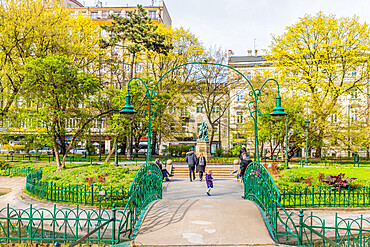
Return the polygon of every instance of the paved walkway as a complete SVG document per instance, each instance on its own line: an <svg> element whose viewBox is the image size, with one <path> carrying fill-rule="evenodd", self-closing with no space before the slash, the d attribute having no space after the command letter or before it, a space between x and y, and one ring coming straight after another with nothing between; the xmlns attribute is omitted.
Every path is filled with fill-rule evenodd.
<svg viewBox="0 0 370 247"><path fill-rule="evenodd" d="M187 179L175 178L164 187L163 199L155 202L149 207L134 243L139 246L255 246L274 246L276 245L271 238L266 227L263 219L259 210L252 202L242 199L243 189L241 184L232 179L215 179L214 183L214 187L211 192L212 196L205 195L206 188L206 184L204 180L201 182L198 180L191 182Z"/></svg>

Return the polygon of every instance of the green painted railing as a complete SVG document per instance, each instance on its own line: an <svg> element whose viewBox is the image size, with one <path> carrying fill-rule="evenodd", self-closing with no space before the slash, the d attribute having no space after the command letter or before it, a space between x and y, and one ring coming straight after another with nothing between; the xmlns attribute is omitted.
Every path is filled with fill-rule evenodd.
<svg viewBox="0 0 370 247"><path fill-rule="evenodd" d="M67 208L59 209L54 205L53 210L45 209L36 209L31 206L26 209L16 209L12 208L8 205L6 208L0 209L0 239L1 243L52 243L56 241L63 243L67 243L75 241L106 222L111 221L99 231L84 241L90 244L103 244L103 245L116 243L116 234L114 230L118 222L117 218L123 216L123 212L118 212L114 206L112 210L106 210L100 207L97 209L82 209L78 207L71 209Z"/></svg>
<svg viewBox="0 0 370 247"><path fill-rule="evenodd" d="M293 188L294 189L285 188L281 189L281 204L285 207L293 208L298 207L366 207L370 206L370 187L362 187L355 189L335 189L324 187L313 187L309 187L301 189Z"/></svg>
<svg viewBox="0 0 370 247"><path fill-rule="evenodd" d="M26 191L32 195L32 196L54 202L59 202L77 204L95 206L112 206L114 202L117 207L123 207L126 205L128 198L128 189L124 187L115 187L111 186L107 187L90 185L85 185L81 186L77 185L62 185L51 182L41 182L42 176L42 169L22 168L7 167L0 170L0 175L7 176L26 176Z"/></svg>
<svg viewBox="0 0 370 247"><path fill-rule="evenodd" d="M16 154L12 155L8 154L0 154L0 160L12 162L22 162L26 161L35 162L40 162L44 161L49 163L55 161L55 157L51 155L47 155L31 154L32 155L24 154ZM97 156L90 156L84 157L80 156L76 156L70 155L72 156L67 156L66 161L66 163L83 162L91 163L93 162L104 162L105 158L105 157L102 156L101 161L99 161L99 157ZM122 156L118 156L118 162L123 162L128 161L127 158L121 155ZM137 156L135 160L133 161L143 160L144 162L145 158L146 157L141 156ZM112 156L111 159L114 159L114 156Z"/></svg>
<svg viewBox="0 0 370 247"><path fill-rule="evenodd" d="M141 166L136 175L130 187L129 192L129 197L128 202L124 210L127 214L121 220L119 226L119 239L133 239L135 236L137 227L140 223L140 217L147 207L151 202L162 198L162 181L163 179L161 171L156 164L152 163L146 163Z"/></svg>
<svg viewBox="0 0 370 247"><path fill-rule="evenodd" d="M332 221L328 219L329 224L324 220L312 213L305 217L301 208L299 215L289 212L284 208L286 204L291 202L292 197L289 198L289 191L284 191L280 193L268 171L261 164L254 162L248 168L245 174L244 181L244 197L255 202L260 208L263 214L268 228L273 238L279 243L290 245L307 246L353 246L366 247L370 246L370 220L364 218L362 215L356 219L342 218L336 215ZM312 188L312 191L305 193L302 197L308 196L302 201L297 201L302 192L295 193L296 198L293 205L306 207L317 206L315 203L322 199L322 194L326 195L325 200L329 205L342 206L360 205L367 206L370 195L370 191L368 187L354 191L331 191L328 195L326 190ZM309 193L314 196L309 199Z"/></svg>
<svg viewBox="0 0 370 247"><path fill-rule="evenodd" d="M27 209L14 209L9 206L0 210L0 243L51 243L56 241L66 243L75 242L85 236L84 243L91 244L117 244L121 242L133 239L136 233L136 229L140 222L140 216L144 213L146 208L153 201L162 198L162 174L158 167L153 163L145 163L139 169L129 189L127 201L123 210L116 210L114 202L112 210L107 210L99 206L99 209L80 209L78 205L75 209L59 209L54 205L53 210L43 209L36 209L31 206ZM31 169L8 168L1 171L3 175L20 176L28 174L26 179L40 179L43 171ZM87 237L86 236L98 227L102 226L105 222L105 225L99 230Z"/></svg>
<svg viewBox="0 0 370 247"><path fill-rule="evenodd" d="M301 240L300 245L309 246L343 246L350 247L354 246L359 247L366 247L370 246L370 221L362 216L362 215L357 219L341 218L336 213L332 220L328 220L333 223L329 224L325 221L311 213L308 217L304 218L302 209L300 212L300 221L299 225L301 234Z"/></svg>
<svg viewBox="0 0 370 247"><path fill-rule="evenodd" d="M264 166L257 162L253 162L246 170L244 178L244 198L255 202L261 209L265 213L267 226L271 234L276 241L279 242L283 239L288 240L295 239L297 243L299 239L299 235L297 231L296 226L291 216L280 203L280 193L275 184L271 176Z"/></svg>

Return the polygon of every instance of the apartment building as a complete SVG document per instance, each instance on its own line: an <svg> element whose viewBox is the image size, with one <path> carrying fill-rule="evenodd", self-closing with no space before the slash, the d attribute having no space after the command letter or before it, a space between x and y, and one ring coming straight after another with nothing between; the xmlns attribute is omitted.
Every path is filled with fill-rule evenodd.
<svg viewBox="0 0 370 247"><path fill-rule="evenodd" d="M338 115L332 116L327 120L334 124L340 124L344 129L361 121L364 123L367 117L360 113L365 111L365 108L370 109L369 96L369 92L365 92L362 90L354 89L349 95L341 96L340 100L341 104L341 109ZM236 93L237 96L230 106L230 139L235 140L245 143L250 150L254 150L254 133L252 129L250 132L240 132L241 128L240 127L245 123L245 119L250 117L247 108L247 103L245 100L250 90L250 86L246 83L241 84ZM271 63L266 63L267 59L257 53L258 51L247 50L247 55L241 56L234 56L230 49L228 56L228 65L238 70L245 75L248 80L250 80L258 74L266 70L274 70L274 69ZM353 152L348 150L340 147L334 147L328 144L322 150L326 155L337 156L347 156L349 152L351 156ZM348 76L352 79L357 76L355 69ZM357 150L361 156L366 156L366 151L362 150ZM271 147L267 146L266 145L264 153ZM287 90L283 87L280 87L282 91ZM303 147L302 152L303 156L305 152ZM233 79L231 75L229 75L229 79ZM344 133L344 135L348 135L348 133Z"/></svg>
<svg viewBox="0 0 370 247"><path fill-rule="evenodd" d="M116 7L104 6L102 2L99 0L96 6L74 6L75 8L74 13L77 15L81 13L84 15L89 16L92 20L96 21L98 25L110 24L112 21L112 16L116 15L124 17L127 17L127 12L135 10L138 7L134 6L128 6ZM172 25L172 21L169 13L163 0L158 2L158 5L146 6L142 6L148 13L148 17L158 23L163 24L170 26ZM64 0L67 1L73 1L71 0Z"/></svg>

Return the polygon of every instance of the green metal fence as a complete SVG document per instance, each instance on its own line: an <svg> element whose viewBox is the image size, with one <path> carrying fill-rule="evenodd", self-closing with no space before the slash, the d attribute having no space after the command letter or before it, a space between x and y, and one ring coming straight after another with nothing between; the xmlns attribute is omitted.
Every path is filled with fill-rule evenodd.
<svg viewBox="0 0 370 247"><path fill-rule="evenodd" d="M106 210L100 207L97 209L82 209L78 207L71 209L59 209L54 205L53 210L43 209L36 209L31 206L26 209L16 209L12 208L8 205L6 208L0 209L0 239L1 243L52 243L56 241L63 243L73 242L85 235L104 223L110 222L104 227L84 241L90 244L112 244L116 242L116 234L114 230L118 222L117 217L122 217L123 212L118 211L114 206L112 210Z"/></svg>
<svg viewBox="0 0 370 247"><path fill-rule="evenodd" d="M162 172L156 164L152 163L146 163L140 167L129 189L129 199L124 211L128 212L121 220L119 226L119 239L132 239L136 236L137 227L140 223L140 217L145 209L151 202L162 198Z"/></svg>
<svg viewBox="0 0 370 247"><path fill-rule="evenodd" d="M366 207L370 206L370 187L362 187L355 189L335 189L324 187L309 187L301 189L293 188L294 189L285 188L281 189L281 204L285 207L350 207Z"/></svg>
<svg viewBox="0 0 370 247"><path fill-rule="evenodd" d="M32 155L24 154L1 154L0 156L0 160L12 162L20 162L24 161L37 162L41 162L45 161L50 163L55 161L55 157L51 155L47 156L48 155L30 154ZM98 156L89 156L85 157L79 156L74 156L70 155L72 156L67 156L66 161L67 163L80 162L86 162L90 163L94 162L102 162L106 159L103 156L100 161ZM118 162L123 162L127 161L127 158L122 156L118 156ZM144 156L138 156L132 161L145 160ZM114 159L114 156L112 156L111 159Z"/></svg>
<svg viewBox="0 0 370 247"><path fill-rule="evenodd" d="M370 246L370 220L364 218L362 215L356 219L342 218L336 214L333 220L326 221L315 215L311 214L305 217L302 208L299 214L289 213L284 207L288 205L302 206L304 207L319 206L318 203L326 203L326 206L369 206L370 189L366 187L350 191L332 191L321 188L315 188L297 191L284 190L280 193L268 171L259 163L253 162L248 168L245 174L244 181L244 198L252 200L260 207L271 235L276 241L283 244L303 246L353 246L366 247Z"/></svg>
<svg viewBox="0 0 370 247"><path fill-rule="evenodd" d="M275 184L271 176L264 166L257 162L253 162L247 169L244 178L244 198L253 201L261 208L265 215L266 224L273 238L279 243L282 239L289 240L294 239L298 243L299 235L296 226L291 216L280 203L280 193Z"/></svg>
<svg viewBox="0 0 370 247"><path fill-rule="evenodd" d="M162 174L158 167L152 163L145 163L139 169L129 189L127 202L123 210L116 210L114 202L112 210L107 210L99 206L99 209L80 209L78 205L73 209L59 209L54 205L53 210L45 209L36 209L31 206L27 209L14 209L9 206L0 210L0 243L49 243L57 241L66 243L75 242L85 236L82 243L93 244L116 244L120 242L129 240L134 238L142 214L150 203L155 200L162 198ZM27 179L37 180L41 178L42 174L41 170L19 168L8 168L2 170L2 174L13 175L25 175L28 171ZM91 234L95 229L97 230L95 233Z"/></svg>
<svg viewBox="0 0 370 247"><path fill-rule="evenodd" d="M0 175L7 176L26 176L26 191L30 193L32 196L54 202L59 202L77 204L96 206L102 205L103 206L112 206L114 202L119 207L123 207L126 205L128 197L128 189L124 187L114 187L112 186L108 187L89 185L62 185L51 182L41 182L42 176L42 169L22 168L7 167L0 170Z"/></svg>

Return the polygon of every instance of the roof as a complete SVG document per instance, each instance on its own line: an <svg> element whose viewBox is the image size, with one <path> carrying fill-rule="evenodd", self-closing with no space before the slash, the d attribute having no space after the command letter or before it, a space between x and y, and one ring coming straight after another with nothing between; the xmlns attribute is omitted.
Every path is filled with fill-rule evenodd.
<svg viewBox="0 0 370 247"><path fill-rule="evenodd" d="M268 60L265 57L261 56L230 56L229 59L228 65L234 67L247 67L266 66L271 66L271 63L264 63Z"/></svg>
<svg viewBox="0 0 370 247"><path fill-rule="evenodd" d="M230 58L230 62L264 62L268 60L262 56L231 56Z"/></svg>

